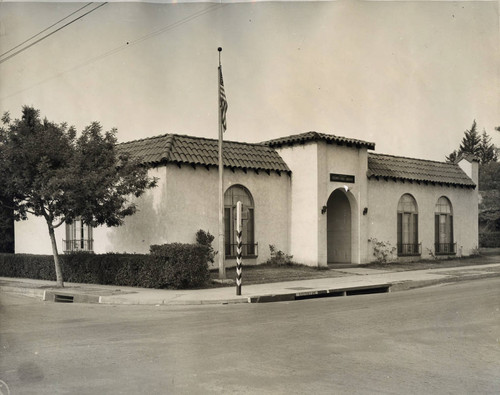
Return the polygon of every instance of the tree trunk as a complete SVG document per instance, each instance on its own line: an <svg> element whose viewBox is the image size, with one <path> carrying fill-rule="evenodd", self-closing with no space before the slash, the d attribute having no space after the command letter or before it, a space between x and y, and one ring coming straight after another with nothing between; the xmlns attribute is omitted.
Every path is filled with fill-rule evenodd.
<svg viewBox="0 0 500 395"><path fill-rule="evenodd" d="M56 277L56 286L61 288L64 287L62 270L60 265L55 235L54 229L51 223L48 223L49 233L51 241L55 267Z"/></svg>

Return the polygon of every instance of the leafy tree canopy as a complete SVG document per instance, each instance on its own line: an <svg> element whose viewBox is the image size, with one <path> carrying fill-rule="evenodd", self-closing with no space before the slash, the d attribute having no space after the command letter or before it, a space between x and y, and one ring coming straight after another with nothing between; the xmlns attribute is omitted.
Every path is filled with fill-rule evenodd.
<svg viewBox="0 0 500 395"><path fill-rule="evenodd" d="M490 162L490 163L480 166L479 173L479 184L482 191L496 189L500 191L500 162Z"/></svg>
<svg viewBox="0 0 500 395"><path fill-rule="evenodd" d="M115 226L122 224L125 217L135 213L137 207L129 201L131 196L140 197L146 189L155 187L156 180L148 177L146 168L134 159L116 149L116 129L104 133L99 123L95 122L85 128L78 138L74 127L68 127L67 123L57 124L40 118L39 110L26 106L22 109L22 118L12 120L7 112L2 118L3 126L0 131L0 186L6 195L10 197L16 220L26 219L28 214L43 217L46 221L51 239L58 278L58 285L62 286L62 275L58 269L58 254L53 230L65 222L71 222L80 216L84 223L94 226L100 225Z"/></svg>

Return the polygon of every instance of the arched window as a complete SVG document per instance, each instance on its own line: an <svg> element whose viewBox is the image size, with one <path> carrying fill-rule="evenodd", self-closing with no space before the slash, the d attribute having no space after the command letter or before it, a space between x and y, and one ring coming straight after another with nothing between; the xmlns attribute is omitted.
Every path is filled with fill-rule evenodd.
<svg viewBox="0 0 500 395"><path fill-rule="evenodd" d="M420 255L420 246L418 242L418 208L415 200L411 194L405 194L401 196L398 204L397 215L397 245L398 255L402 256L415 255Z"/></svg>
<svg viewBox="0 0 500 395"><path fill-rule="evenodd" d="M237 242L236 233L236 205L238 201L242 201L242 242L243 246L242 250L243 256L255 256L256 254L254 231L254 206L253 199L249 191L241 185L236 185L231 187L225 192L224 199L225 242L225 253L227 257L234 257L236 254L236 246Z"/></svg>
<svg viewBox="0 0 500 395"><path fill-rule="evenodd" d="M435 254L452 254L456 253L453 237L453 215L451 203L444 195L438 199L435 208Z"/></svg>
<svg viewBox="0 0 500 395"><path fill-rule="evenodd" d="M67 239L63 240L64 244L64 252L85 251L93 251L93 247L92 228L90 225L86 225L79 217L70 223L66 223L66 238Z"/></svg>

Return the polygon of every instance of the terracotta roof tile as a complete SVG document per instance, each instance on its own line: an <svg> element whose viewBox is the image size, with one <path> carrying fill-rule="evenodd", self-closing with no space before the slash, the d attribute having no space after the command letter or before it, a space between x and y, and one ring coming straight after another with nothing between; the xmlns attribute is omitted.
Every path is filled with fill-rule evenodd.
<svg viewBox="0 0 500 395"><path fill-rule="evenodd" d="M154 165L165 163L191 164L209 166L218 166L218 140L175 134L168 134L159 136L118 144L118 150L129 153L135 157L140 158L145 164ZM224 141L223 161L226 167L235 168L292 173L287 165L275 150L266 145Z"/></svg>
<svg viewBox="0 0 500 395"><path fill-rule="evenodd" d="M313 131L308 132L284 137L263 142L265 144L271 147L292 146L292 145L303 144L312 141L325 141L328 143L335 143L339 145L343 145L361 147L366 147L369 149L375 149L375 143L328 134L320 133Z"/></svg>
<svg viewBox="0 0 500 395"><path fill-rule="evenodd" d="M386 178L411 181L426 182L438 184L452 185L468 187L475 187L474 183L457 164L425 160L379 154L368 153L368 178Z"/></svg>

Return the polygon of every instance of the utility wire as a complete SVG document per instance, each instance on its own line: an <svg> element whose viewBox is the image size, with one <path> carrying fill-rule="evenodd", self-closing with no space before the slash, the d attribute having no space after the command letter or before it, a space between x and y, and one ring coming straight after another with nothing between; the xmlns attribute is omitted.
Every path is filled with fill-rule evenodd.
<svg viewBox="0 0 500 395"><path fill-rule="evenodd" d="M97 61L117 53L131 46L135 45L148 39L178 27L192 20L223 7L227 6L229 4L215 4L201 11L199 11L156 31L147 34L133 41L130 41L125 44L89 59L86 61L78 65L39 82L26 88L15 92L7 96L0 98L1 101L21 93L59 77L70 72L77 70Z"/></svg>
<svg viewBox="0 0 500 395"><path fill-rule="evenodd" d="M92 4L94 4L91 2L89 3L70 14L55 23L24 41L16 46L5 52L1 54L0 53L0 57L2 57L7 54L18 48L36 37L50 29L56 25L67 19L81 10L87 7Z"/></svg>
<svg viewBox="0 0 500 395"><path fill-rule="evenodd" d="M29 45L17 51L3 59L0 60L0 64L12 58L22 52L23 52L31 47L47 38L66 27L71 24L75 22L89 14L95 11L99 8L107 4L107 2L106 2L78 17L50 33L35 41Z"/></svg>

